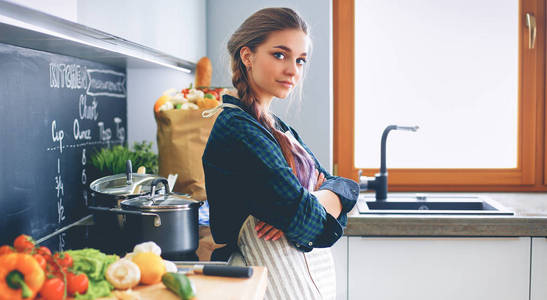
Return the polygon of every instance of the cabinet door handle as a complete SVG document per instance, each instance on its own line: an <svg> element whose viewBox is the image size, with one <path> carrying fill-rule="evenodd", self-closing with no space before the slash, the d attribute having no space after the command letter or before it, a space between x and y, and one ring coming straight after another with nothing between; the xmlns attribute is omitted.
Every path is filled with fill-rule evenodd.
<svg viewBox="0 0 547 300"><path fill-rule="evenodd" d="M535 47L536 33L537 30L536 25L536 21L535 16L531 13L526 13L526 26L529 30L529 49L533 49Z"/></svg>

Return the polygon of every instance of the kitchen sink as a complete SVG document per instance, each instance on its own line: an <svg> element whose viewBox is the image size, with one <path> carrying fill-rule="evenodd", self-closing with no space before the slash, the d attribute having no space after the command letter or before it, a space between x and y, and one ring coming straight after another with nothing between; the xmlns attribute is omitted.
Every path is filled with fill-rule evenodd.
<svg viewBox="0 0 547 300"><path fill-rule="evenodd" d="M388 195L388 200L376 200L374 194L369 194L361 193L357 204L360 214L407 214L418 215L514 215L514 213L492 199L483 196L469 195L437 194L433 195L421 194L402 194Z"/></svg>

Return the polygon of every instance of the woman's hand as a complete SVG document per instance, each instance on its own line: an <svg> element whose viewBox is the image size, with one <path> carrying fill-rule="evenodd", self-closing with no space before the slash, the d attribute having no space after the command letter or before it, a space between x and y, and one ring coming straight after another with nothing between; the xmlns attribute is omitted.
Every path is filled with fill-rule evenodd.
<svg viewBox="0 0 547 300"><path fill-rule="evenodd" d="M314 191L317 191L325 181L326 180L324 174L319 172L316 168L314 173L317 178L317 180L316 184L314 188Z"/></svg>
<svg viewBox="0 0 547 300"><path fill-rule="evenodd" d="M270 239L274 241L277 240L283 236L283 232L281 230L277 229L270 225L262 221L260 221L256 224L255 229L257 232L257 237L260 238L264 237L265 240L270 240Z"/></svg>

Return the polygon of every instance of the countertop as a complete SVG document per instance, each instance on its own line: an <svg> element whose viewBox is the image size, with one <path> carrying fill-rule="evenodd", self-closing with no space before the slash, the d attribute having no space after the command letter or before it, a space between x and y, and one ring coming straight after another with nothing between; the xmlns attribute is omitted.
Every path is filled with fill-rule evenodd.
<svg viewBox="0 0 547 300"><path fill-rule="evenodd" d="M370 214L364 215L359 213L356 206L348 215L348 224L343 235L350 236L498 236L514 237L519 236L538 236L547 237L547 193L464 193L467 195L471 194L488 197L496 201L515 213L513 216L450 215L388 215ZM456 195L460 193L450 193ZM433 195L436 193L427 193Z"/></svg>
<svg viewBox="0 0 547 300"><path fill-rule="evenodd" d="M189 275L188 278L195 284L196 299L203 300L223 299L232 300L241 299L256 300L263 299L267 285L267 270L263 267L253 267L253 275L249 278L235 278L214 276L196 275ZM140 285L133 289L131 293L133 297L128 297L123 299L130 299L153 300L159 299L166 300L178 300L180 298L166 288L162 283L151 285ZM113 294L111 296L97 299L104 300L115 300L119 298Z"/></svg>

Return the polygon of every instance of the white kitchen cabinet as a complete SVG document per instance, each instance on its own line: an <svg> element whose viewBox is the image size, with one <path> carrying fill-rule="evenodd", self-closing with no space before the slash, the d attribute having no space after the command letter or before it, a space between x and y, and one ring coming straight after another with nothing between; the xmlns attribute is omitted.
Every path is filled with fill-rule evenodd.
<svg viewBox="0 0 547 300"><path fill-rule="evenodd" d="M347 251L348 237L342 236L331 248L335 266L336 278L336 300L347 300L347 272L348 258Z"/></svg>
<svg viewBox="0 0 547 300"><path fill-rule="evenodd" d="M401 299L412 300L459 300L463 299L470 300L529 300L530 259L530 237L500 238L415 238L349 237L348 250L348 299L397 300ZM545 251L543 274L547 275L547 253ZM547 249L547 244L543 244L544 249ZM547 299L542 297L537 299Z"/></svg>
<svg viewBox="0 0 547 300"><path fill-rule="evenodd" d="M543 237L536 238L532 238L532 253L531 257L532 261L531 268L531 279L530 300L543 300L547 299L547 238Z"/></svg>

